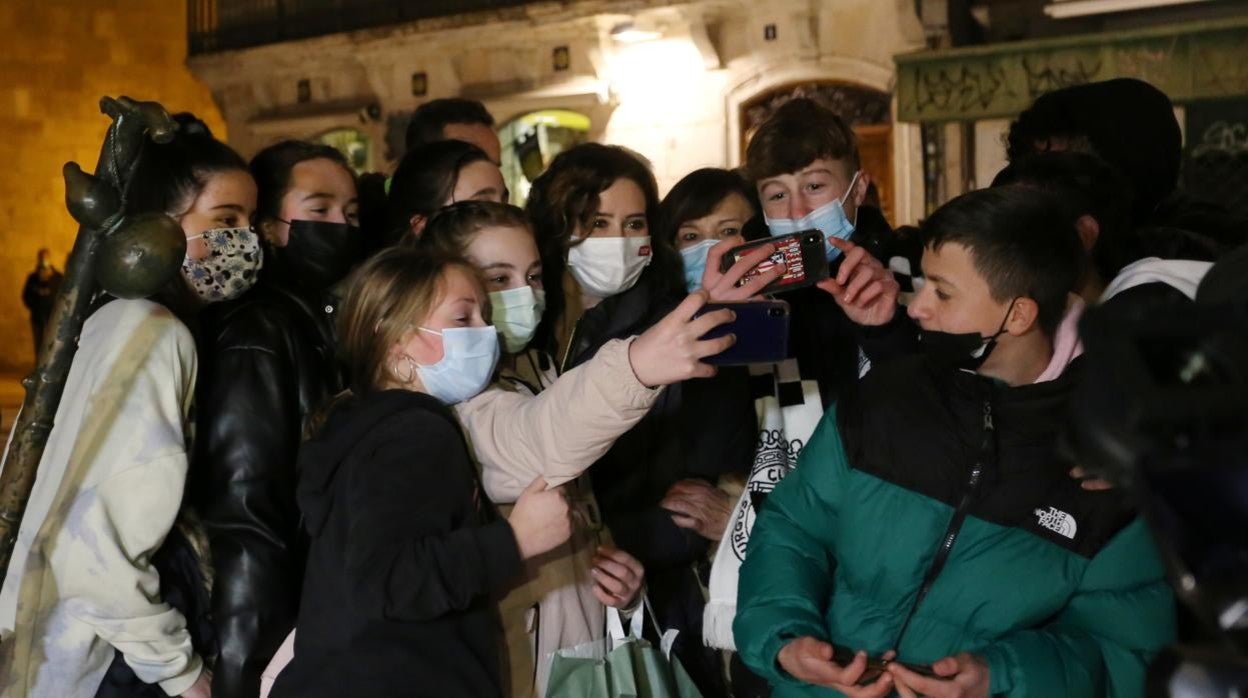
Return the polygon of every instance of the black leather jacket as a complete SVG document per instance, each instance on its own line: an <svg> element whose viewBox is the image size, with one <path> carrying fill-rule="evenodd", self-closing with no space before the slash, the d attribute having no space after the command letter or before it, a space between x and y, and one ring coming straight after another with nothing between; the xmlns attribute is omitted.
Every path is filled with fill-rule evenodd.
<svg viewBox="0 0 1248 698"><path fill-rule="evenodd" d="M335 356L334 314L337 300L325 293L310 292L282 282L280 270L275 270L240 300L210 307L201 319L196 448L191 498L209 534L215 575L211 604L221 650L213 677L213 696L230 698L258 696L260 675L296 621L307 547L295 499L296 459L307 419L343 386Z"/></svg>

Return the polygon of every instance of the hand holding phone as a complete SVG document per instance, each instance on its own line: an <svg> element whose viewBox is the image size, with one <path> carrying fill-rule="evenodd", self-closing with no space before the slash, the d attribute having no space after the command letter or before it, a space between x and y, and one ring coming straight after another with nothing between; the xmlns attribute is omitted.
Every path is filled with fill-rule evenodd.
<svg viewBox="0 0 1248 698"><path fill-rule="evenodd" d="M721 353L704 357L703 362L718 365L744 365L756 363L772 363L783 361L788 355L790 309L787 302L779 300L727 303L707 303L694 317L724 309L730 309L736 317L730 322L717 326L700 338L705 341L731 334L736 338L736 342Z"/></svg>
<svg viewBox="0 0 1248 698"><path fill-rule="evenodd" d="M735 263L759 247L767 245L774 246L775 252L741 280L738 285L747 286L764 274L768 274L778 265L784 264L785 274L763 286L761 293L775 293L793 290L813 285L828 278L829 270L823 234L816 229L801 232L754 241L728 251L721 260L721 270L726 271Z"/></svg>

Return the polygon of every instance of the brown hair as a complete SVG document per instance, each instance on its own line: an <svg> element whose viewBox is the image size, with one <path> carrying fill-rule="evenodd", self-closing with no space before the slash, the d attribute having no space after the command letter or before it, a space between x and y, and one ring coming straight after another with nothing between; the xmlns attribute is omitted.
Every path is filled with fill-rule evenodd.
<svg viewBox="0 0 1248 698"><path fill-rule="evenodd" d="M339 353L347 371L349 391L358 397L380 390L387 381L387 356L390 350L414 324L424 319L436 307L444 292L446 271L452 267L460 267L475 281L478 277L476 270L467 262L457 257L432 254L404 247L385 249L368 260L355 271L341 309L339 332Z"/></svg>
<svg viewBox="0 0 1248 698"><path fill-rule="evenodd" d="M760 126L747 147L745 169L750 180L755 183L766 178L796 172L820 158L843 161L848 167L850 175L860 167L856 138L852 130L836 113L808 98L797 98L784 103Z"/></svg>
<svg viewBox="0 0 1248 698"><path fill-rule="evenodd" d="M407 235L402 244L423 250L431 254L446 257L466 257L467 249L476 235L486 227L520 228L532 232L530 221L523 210L513 205L482 201L466 201L453 204L436 213L418 238Z"/></svg>
<svg viewBox="0 0 1248 698"><path fill-rule="evenodd" d="M660 235L658 228L659 200L656 181L648 166L639 156L624 148L594 143L584 143L560 153L541 176L533 182L525 209L531 219L543 266L543 281L548 305L541 325L537 330L537 346L553 352L556 345L553 326L563 314L566 304L563 294L563 279L570 240L579 225L588 225L597 213L600 203L599 195L620 179L629 179L640 188L645 199L647 221L650 232L653 261L641 274L652 286L655 303L664 303L673 298L685 296L681 259L671 242Z"/></svg>

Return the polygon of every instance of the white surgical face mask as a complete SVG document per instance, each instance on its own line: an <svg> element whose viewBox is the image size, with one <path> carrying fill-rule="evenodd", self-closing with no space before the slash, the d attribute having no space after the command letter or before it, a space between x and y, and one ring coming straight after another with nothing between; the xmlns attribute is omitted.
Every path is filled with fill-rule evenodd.
<svg viewBox="0 0 1248 698"><path fill-rule="evenodd" d="M416 372L427 392L445 404L452 405L476 396L489 384L499 356L498 333L492 326L447 328L440 331L421 327L416 328L421 331L441 336L443 343L443 359L430 365L417 365Z"/></svg>
<svg viewBox="0 0 1248 698"><path fill-rule="evenodd" d="M840 250L832 246L827 240L833 238L848 240L855 231L857 212L853 223L849 221L844 211L844 204L852 193L860 172L855 173L843 197L826 203L799 219L775 219L764 217L770 233L774 237L811 230L819 230L825 236L825 248L829 262L840 254Z"/></svg>
<svg viewBox="0 0 1248 698"><path fill-rule="evenodd" d="M490 292L491 320L494 327L502 334L505 348L508 353L516 353L523 349L532 340L545 308L545 294L543 290L535 290L527 285L516 288Z"/></svg>
<svg viewBox="0 0 1248 698"><path fill-rule="evenodd" d="M600 299L604 299L631 289L652 259L650 236L639 237L591 237L583 239L573 238L574 243L568 253L568 267L572 275L587 294Z"/></svg>

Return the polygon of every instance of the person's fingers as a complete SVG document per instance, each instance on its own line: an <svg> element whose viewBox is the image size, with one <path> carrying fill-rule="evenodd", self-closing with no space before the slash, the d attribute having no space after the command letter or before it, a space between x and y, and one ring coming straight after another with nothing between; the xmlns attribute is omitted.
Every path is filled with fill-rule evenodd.
<svg viewBox="0 0 1248 698"><path fill-rule="evenodd" d="M626 594L628 587L624 582L604 572L600 568L596 567L591 569L591 573L596 585L600 587L612 596L620 596Z"/></svg>
<svg viewBox="0 0 1248 698"><path fill-rule="evenodd" d="M882 698L892 692L894 681L893 676L887 672L883 672L875 681L864 687L854 687L848 695L852 698Z"/></svg>
<svg viewBox="0 0 1248 698"><path fill-rule="evenodd" d="M962 668L957 657L946 657L932 664L932 668L933 672L940 676L946 677L953 676L960 672Z"/></svg>
<svg viewBox="0 0 1248 698"><path fill-rule="evenodd" d="M677 482L669 488L668 494L695 492L704 491L713 487L704 480L696 479L686 479Z"/></svg>
<svg viewBox="0 0 1248 698"><path fill-rule="evenodd" d="M840 303L845 295L845 288L840 284L838 284L834 278L829 277L816 283L817 287L830 295Z"/></svg>
<svg viewBox="0 0 1248 698"><path fill-rule="evenodd" d="M678 527L688 529L697 530L702 523L696 519L682 515L672 515L672 520Z"/></svg>
<svg viewBox="0 0 1248 698"><path fill-rule="evenodd" d="M848 304L854 304L860 292L870 284L876 281L876 276L868 269L863 268L852 277L850 282L846 287L846 291L844 301Z"/></svg>
<svg viewBox="0 0 1248 698"><path fill-rule="evenodd" d="M766 244L752 250L738 259L723 276L718 285L728 284L734 286L745 276L756 268L760 264L770 258L775 251L775 246L771 244Z"/></svg>
<svg viewBox="0 0 1248 698"><path fill-rule="evenodd" d="M667 317L677 317L681 322L690 320L709 300L709 294L704 290L698 289L688 295Z"/></svg>
<svg viewBox="0 0 1248 698"><path fill-rule="evenodd" d="M1110 490L1114 488L1113 484L1104 480L1098 479L1089 479L1080 483L1081 488L1088 491L1103 491Z"/></svg>
<svg viewBox="0 0 1248 698"><path fill-rule="evenodd" d="M603 606L614 607L619 601L617 598L596 584L592 586L592 591L595 597Z"/></svg>
<svg viewBox="0 0 1248 698"><path fill-rule="evenodd" d="M723 336L706 340L700 340L694 344L693 356L700 359L720 354L732 347L737 341L735 334L728 334Z"/></svg>
<svg viewBox="0 0 1248 698"><path fill-rule="evenodd" d="M736 247L745 244L745 239L738 235L722 239L709 250L703 276L703 283L704 287L708 286L708 282L716 282L721 275L722 262L724 255Z"/></svg>
<svg viewBox="0 0 1248 698"><path fill-rule="evenodd" d="M845 285L867 255L866 251L862 248L857 247L845 253L844 258L835 277L838 283Z"/></svg>
<svg viewBox="0 0 1248 698"><path fill-rule="evenodd" d="M916 693L900 680L896 681L895 689L902 698L919 698L919 694Z"/></svg>
<svg viewBox="0 0 1248 698"><path fill-rule="evenodd" d="M852 661L843 667L840 673L839 681L847 685L853 685L857 683L867 668L867 654L860 650L855 655Z"/></svg>
<svg viewBox="0 0 1248 698"><path fill-rule="evenodd" d="M690 321L687 326L687 336L697 339L702 337L715 328L733 321L736 317L736 313L731 308L722 308L705 314Z"/></svg>
<svg viewBox="0 0 1248 698"><path fill-rule="evenodd" d="M855 249L860 248L857 244L845 239L831 237L829 238L825 238L830 245L844 253L848 253Z"/></svg>
<svg viewBox="0 0 1248 698"><path fill-rule="evenodd" d="M701 519L701 512L696 503L682 496L664 498L660 505L663 509L695 519Z"/></svg>
<svg viewBox="0 0 1248 698"><path fill-rule="evenodd" d="M887 671L895 677L898 684L904 684L920 694L929 698L945 698L953 695L950 689L957 689L948 680L925 677L910 670L900 663L892 662L887 667Z"/></svg>

